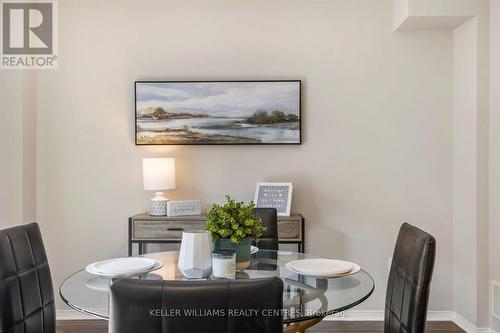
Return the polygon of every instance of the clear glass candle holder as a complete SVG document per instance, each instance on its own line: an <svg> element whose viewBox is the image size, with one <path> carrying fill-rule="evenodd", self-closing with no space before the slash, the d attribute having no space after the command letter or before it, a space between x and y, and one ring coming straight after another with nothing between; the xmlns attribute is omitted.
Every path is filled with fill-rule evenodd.
<svg viewBox="0 0 500 333"><path fill-rule="evenodd" d="M234 279L236 274L236 252L231 250L217 250L212 252L212 274L214 278Z"/></svg>

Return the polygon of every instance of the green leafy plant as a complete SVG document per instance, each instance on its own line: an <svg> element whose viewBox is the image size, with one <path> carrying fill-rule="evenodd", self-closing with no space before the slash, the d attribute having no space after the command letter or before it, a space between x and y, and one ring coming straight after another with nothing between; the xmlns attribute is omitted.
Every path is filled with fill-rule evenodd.
<svg viewBox="0 0 500 333"><path fill-rule="evenodd" d="M237 244L244 238L251 238L258 239L266 229L262 224L261 219L254 214L253 210L256 206L252 201L248 204L236 201L228 195L226 195L227 202L223 205L214 204L208 213L206 222L205 229L209 231L213 240L216 240L220 238L226 238Z"/></svg>

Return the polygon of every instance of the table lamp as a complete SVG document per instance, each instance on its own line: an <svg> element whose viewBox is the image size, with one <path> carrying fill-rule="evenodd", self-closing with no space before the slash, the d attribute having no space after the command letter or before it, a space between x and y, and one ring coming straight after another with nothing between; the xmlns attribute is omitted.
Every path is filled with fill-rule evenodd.
<svg viewBox="0 0 500 333"><path fill-rule="evenodd" d="M167 190L176 188L175 175L175 158L143 158L143 176L144 190L159 191ZM156 192L155 197L150 200L150 205L149 214L153 216L163 216L167 215L167 205L168 199L164 196L163 192Z"/></svg>

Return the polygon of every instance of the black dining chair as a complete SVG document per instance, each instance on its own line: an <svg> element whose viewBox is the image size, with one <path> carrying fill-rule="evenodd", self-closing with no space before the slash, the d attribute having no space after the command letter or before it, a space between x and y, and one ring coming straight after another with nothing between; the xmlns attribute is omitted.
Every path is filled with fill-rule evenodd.
<svg viewBox="0 0 500 333"><path fill-rule="evenodd" d="M252 244L263 250L273 250L271 251L263 251L259 252L254 256L255 258L252 263L252 269L273 271L277 270L276 259L277 261L277 252L272 251L278 251L279 247L277 225L277 210L274 208L254 208L254 214L261 219L262 223L267 228L257 242L253 240Z"/></svg>
<svg viewBox="0 0 500 333"><path fill-rule="evenodd" d="M389 276L386 296L385 309L384 333L423 333L425 328L428 300L435 258L436 242L433 236L405 222L400 228L394 252Z"/></svg>
<svg viewBox="0 0 500 333"><path fill-rule="evenodd" d="M110 289L109 333L159 333L163 332L174 333L282 333L283 282L277 277L272 278L248 280L178 281L141 280L137 279L113 279Z"/></svg>
<svg viewBox="0 0 500 333"><path fill-rule="evenodd" d="M278 250L278 241L277 218L277 210L274 208L255 208L254 213L256 216L261 218L262 222L266 229L260 238L257 244L253 243L261 249L268 250Z"/></svg>
<svg viewBox="0 0 500 333"><path fill-rule="evenodd" d="M37 223L33 223L0 230L0 332L47 333L55 333L56 322L53 289L49 266L40 231Z"/></svg>

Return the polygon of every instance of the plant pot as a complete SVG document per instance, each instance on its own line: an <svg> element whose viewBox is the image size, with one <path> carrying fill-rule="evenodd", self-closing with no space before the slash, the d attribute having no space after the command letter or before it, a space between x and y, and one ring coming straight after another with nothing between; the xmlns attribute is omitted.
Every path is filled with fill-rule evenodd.
<svg viewBox="0 0 500 333"><path fill-rule="evenodd" d="M248 268L250 265L250 260L251 246L252 238L245 238L241 240L239 244L233 243L230 239L222 238L218 238L214 243L214 250L231 250L236 252L236 269L241 270Z"/></svg>

